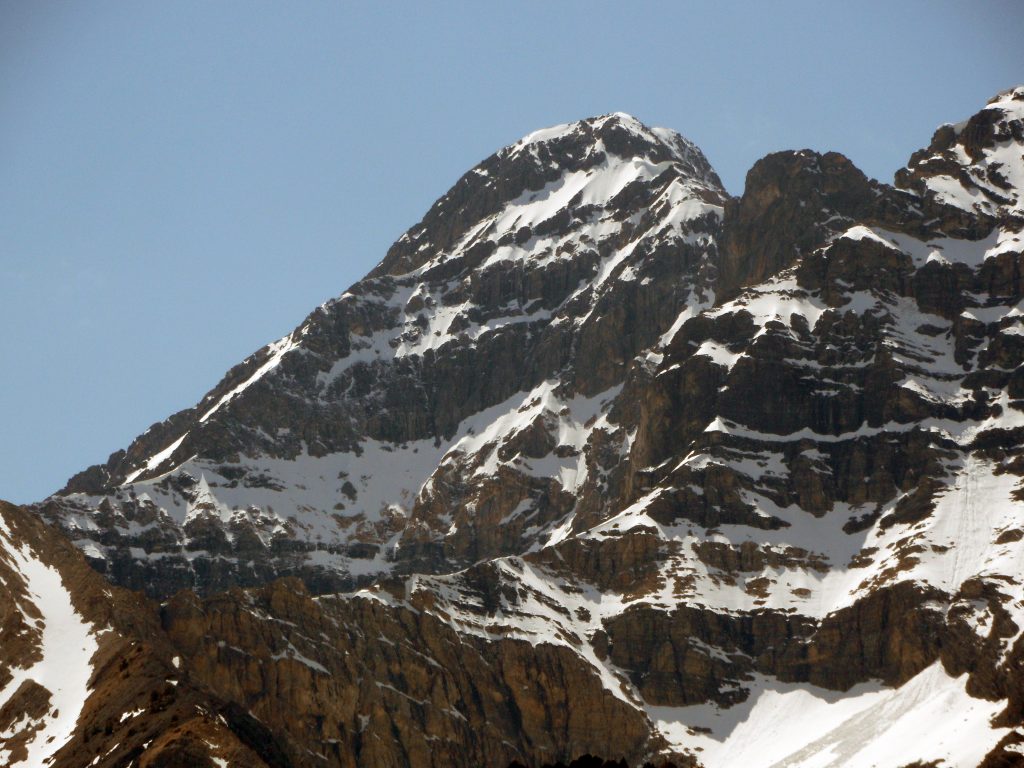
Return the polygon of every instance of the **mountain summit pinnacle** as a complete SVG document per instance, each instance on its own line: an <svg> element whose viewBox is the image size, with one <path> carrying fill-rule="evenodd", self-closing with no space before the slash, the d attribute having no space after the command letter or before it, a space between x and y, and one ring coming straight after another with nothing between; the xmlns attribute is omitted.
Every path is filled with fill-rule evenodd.
<svg viewBox="0 0 1024 768"><path fill-rule="evenodd" d="M534 132L499 152L498 156L514 157L523 152L532 152L539 162L559 164L560 159L585 149L611 154L623 159L645 159L655 163L669 161L680 164L691 178L721 188L721 182L699 148L674 130L647 126L633 116L623 112L616 112L556 126Z"/></svg>
<svg viewBox="0 0 1024 768"><path fill-rule="evenodd" d="M497 218L502 211L514 211L529 202L547 201L520 218L520 227L543 223L547 217L590 206L606 209L615 205L615 196L627 189L662 181L672 181L687 188L686 194L720 206L727 196L718 177L698 147L672 130L648 127L625 113L614 113L536 131L491 155L460 178L453 187L432 206L421 222L400 237L371 276L401 273L413 269L431 255L465 246L458 242L483 222ZM517 223L505 217L497 221L498 228Z"/></svg>

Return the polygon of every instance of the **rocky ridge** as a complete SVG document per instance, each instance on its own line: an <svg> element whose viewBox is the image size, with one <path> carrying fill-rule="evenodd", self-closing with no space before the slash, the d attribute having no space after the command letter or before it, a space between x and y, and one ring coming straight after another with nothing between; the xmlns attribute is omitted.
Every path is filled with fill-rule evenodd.
<svg viewBox="0 0 1024 768"><path fill-rule="evenodd" d="M165 599L160 621L168 643L189 658L195 683L222 701L237 702L275 734L298 765L497 765L565 760L587 752L638 761L657 755L700 765L1014 765L1024 751L1023 567L1024 327L1021 288L1024 168L1024 88L1000 94L968 122L941 127L890 186L868 179L840 154L775 153L753 166L742 198L728 198L701 152L677 135L616 114L537 132L470 170L391 250L369 277L235 369L195 408L173 416L36 508L114 581Z"/></svg>

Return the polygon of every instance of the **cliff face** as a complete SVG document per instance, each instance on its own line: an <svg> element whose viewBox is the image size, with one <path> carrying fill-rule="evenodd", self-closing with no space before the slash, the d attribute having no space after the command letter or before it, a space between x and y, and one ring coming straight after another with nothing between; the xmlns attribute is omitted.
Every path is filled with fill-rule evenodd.
<svg viewBox="0 0 1024 768"><path fill-rule="evenodd" d="M152 636L188 662L188 684L221 707L235 706L272 735L281 759L295 765L505 765L513 759L537 764L590 752L637 762L656 755L705 766L1014 765L1024 753L1024 586L1024 450L1024 254L1024 88L998 96L966 123L941 127L890 186L868 179L841 155L803 151L772 154L751 168L742 198L728 198L700 150L676 134L617 114L540 131L493 155L463 177L362 281L234 369L197 406L165 421L34 509L69 536L108 579L165 600ZM224 738L248 750L247 726L228 720Z"/></svg>

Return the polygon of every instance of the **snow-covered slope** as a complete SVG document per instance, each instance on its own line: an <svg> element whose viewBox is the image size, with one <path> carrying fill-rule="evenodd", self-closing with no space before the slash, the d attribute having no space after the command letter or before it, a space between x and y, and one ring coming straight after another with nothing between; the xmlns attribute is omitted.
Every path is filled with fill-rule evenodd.
<svg viewBox="0 0 1024 768"><path fill-rule="evenodd" d="M88 693L89 681L93 673L92 658L97 649L96 628L85 621L72 604L70 595L58 571L42 562L28 547L18 541L0 516L0 555L5 567L5 588L22 597L17 605L23 626L17 640L28 645L21 653L33 660L24 666L7 668L6 682L0 690L0 710L17 704L17 697L37 698L41 706L23 709L0 736L0 762L5 765L43 766L71 738Z"/></svg>
<svg viewBox="0 0 1024 768"><path fill-rule="evenodd" d="M540 131L493 155L467 174L391 249L372 274L235 369L195 408L173 416L39 506L111 579L165 597L184 585L205 594L296 573L314 593L345 592L315 600L292 586L173 603L164 621L202 659L206 685L224 687L293 738L314 740L318 759L413 762L566 759L574 749L616 749L634 759L660 754L714 766L1014 765L1024 741L1024 303L1020 170L1024 161L1024 88L1000 95L961 126L944 126L890 186L870 180L836 153L779 152L754 165L742 198L728 199L700 151L676 134L615 114ZM266 686L263 663L281 653L330 682L310 682L320 699ZM602 715L557 726L555 713L575 707ZM464 744L465 754L424 745L427 732ZM451 669L450 646L463 644L472 675ZM353 655L367 665L358 685L343 683ZM400 667L389 655L416 648Z"/></svg>
<svg viewBox="0 0 1024 768"><path fill-rule="evenodd" d="M985 108L967 120L944 126L937 131L930 146L914 155L908 167L898 174L898 180L917 190L929 200L975 214L990 217L1011 216L1019 221L1024 215L1024 162L1020 148L1024 139L1024 87L1017 87L1000 93L988 102Z"/></svg>

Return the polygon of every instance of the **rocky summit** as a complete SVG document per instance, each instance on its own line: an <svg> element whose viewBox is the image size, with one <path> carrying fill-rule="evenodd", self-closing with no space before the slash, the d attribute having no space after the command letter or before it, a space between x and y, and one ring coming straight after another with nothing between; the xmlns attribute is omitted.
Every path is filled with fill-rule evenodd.
<svg viewBox="0 0 1024 768"><path fill-rule="evenodd" d="M841 154L794 150L768 155L750 169L742 197L730 197L701 151L680 135L617 113L538 131L484 160L455 183L360 282L312 312L296 329L235 366L195 407L173 415L30 508L0 507L0 659L0 763L53 766L540 766L595 755L636 767L647 761L708 768L1002 767L1024 765L1024 97L1023 86L998 95L967 121L942 126L889 185L868 178Z"/></svg>

